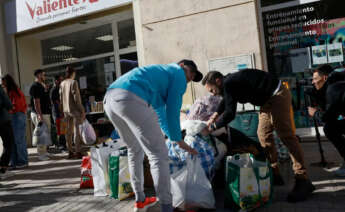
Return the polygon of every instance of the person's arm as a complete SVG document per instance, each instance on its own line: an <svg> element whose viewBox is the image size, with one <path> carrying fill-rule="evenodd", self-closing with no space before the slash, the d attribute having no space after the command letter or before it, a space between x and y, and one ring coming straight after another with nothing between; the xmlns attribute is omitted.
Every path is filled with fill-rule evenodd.
<svg viewBox="0 0 345 212"><path fill-rule="evenodd" d="M78 108L82 114L82 118L85 119L85 113L84 108L82 104L80 93L77 81L74 80L73 82L72 89L73 87L72 92L72 93L74 100L77 105Z"/></svg>
<svg viewBox="0 0 345 212"><path fill-rule="evenodd" d="M224 97L219 104L217 110L217 111L212 114L207 122L207 125L210 129L210 126L216 122L218 117L224 112L225 108L225 102Z"/></svg>
<svg viewBox="0 0 345 212"><path fill-rule="evenodd" d="M38 84L34 84L32 88L31 89L30 93L32 96L34 105L31 106L34 107L36 113L38 117L39 122L40 121L43 121L43 117L41 109L40 98L40 97L44 95L40 92L40 90L38 86L37 88Z"/></svg>
<svg viewBox="0 0 345 212"><path fill-rule="evenodd" d="M223 101L224 99L224 110L223 114L213 125L213 130L221 128L225 126L229 123L235 118L237 106L237 101L235 100L234 99L231 93L232 92L233 92L232 90L228 89L225 87ZM226 86L226 84L223 85Z"/></svg>
<svg viewBox="0 0 345 212"><path fill-rule="evenodd" d="M4 108L9 111L10 110L12 109L12 105L11 101L2 88L0 86L0 108Z"/></svg>
<svg viewBox="0 0 345 212"><path fill-rule="evenodd" d="M331 92L327 92L326 100L327 102L326 106L326 110L324 113L322 117L322 121L326 123L327 122L334 120L338 120L336 119L340 116L339 110L340 112L339 107L341 104L339 104L336 100L336 99L332 94Z"/></svg>

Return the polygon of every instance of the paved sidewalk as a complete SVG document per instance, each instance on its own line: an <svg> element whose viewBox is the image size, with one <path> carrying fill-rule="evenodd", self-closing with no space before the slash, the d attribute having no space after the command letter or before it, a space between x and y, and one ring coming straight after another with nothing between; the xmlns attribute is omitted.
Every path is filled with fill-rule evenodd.
<svg viewBox="0 0 345 212"><path fill-rule="evenodd" d="M119 201L106 197L93 197L93 189L79 190L80 174L80 160L65 160L66 154L58 154L54 156L53 160L42 162L37 160L37 155L34 149L30 149L30 165L28 169L12 171L16 174L4 180L0 181L0 212L43 211L47 211L51 212L56 211L62 212L87 211L119 211L123 212L131 211L134 203L132 199L123 201ZM293 178L290 164L286 163L282 165L283 174L287 185L275 189L273 204L266 208L257 209L260 212L266 211L279 212L297 212L302 211L325 212L345 211L345 178L336 178L329 172L334 169L325 169L309 166L310 163L318 162L320 157L316 143L304 143L302 145L305 152L308 169L312 180L317 189L312 197L307 201L295 204L290 204L285 201L288 192L293 185ZM334 167L339 165L341 161L340 157L332 145L328 142L324 142L325 155L327 160L335 163ZM216 192L217 206L217 211L231 211L223 208L223 194L221 190ZM148 211L150 212L159 211L158 206Z"/></svg>

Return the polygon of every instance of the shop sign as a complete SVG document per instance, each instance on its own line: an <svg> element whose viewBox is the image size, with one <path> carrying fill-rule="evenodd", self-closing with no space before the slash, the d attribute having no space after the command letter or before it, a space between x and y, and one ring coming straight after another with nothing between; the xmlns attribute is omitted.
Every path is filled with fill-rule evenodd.
<svg viewBox="0 0 345 212"><path fill-rule="evenodd" d="M121 5L130 3L132 0L18 0L14 1L8 3L5 7L7 22L7 28L9 33L14 33L23 31L54 23L62 21L68 19L116 7Z"/></svg>

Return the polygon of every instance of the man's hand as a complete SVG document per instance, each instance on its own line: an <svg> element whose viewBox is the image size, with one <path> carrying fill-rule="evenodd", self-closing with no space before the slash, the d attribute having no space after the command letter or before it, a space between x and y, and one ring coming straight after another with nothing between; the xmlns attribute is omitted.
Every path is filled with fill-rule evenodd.
<svg viewBox="0 0 345 212"><path fill-rule="evenodd" d="M216 120L218 117L218 113L216 112L212 114L212 115L207 122L207 125L210 129L211 124L213 124Z"/></svg>
<svg viewBox="0 0 345 212"><path fill-rule="evenodd" d="M194 149L192 148L182 140L179 142L176 143L179 145L180 149L181 148L193 155L197 155L199 153Z"/></svg>
<svg viewBox="0 0 345 212"><path fill-rule="evenodd" d="M39 122L43 121L43 115L42 114L38 114L38 120Z"/></svg>
<svg viewBox="0 0 345 212"><path fill-rule="evenodd" d="M313 117L315 114L317 110L317 108L312 107L308 107L308 112L311 117Z"/></svg>

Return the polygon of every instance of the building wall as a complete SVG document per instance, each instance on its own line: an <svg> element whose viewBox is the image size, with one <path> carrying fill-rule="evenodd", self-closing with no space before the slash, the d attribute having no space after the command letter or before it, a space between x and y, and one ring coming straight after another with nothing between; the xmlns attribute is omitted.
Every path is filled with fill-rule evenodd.
<svg viewBox="0 0 345 212"><path fill-rule="evenodd" d="M259 36L259 30L257 22L256 2L253 0L219 0L215 1L199 0L191 0L187 1L179 0L171 0L167 1L155 0L133 0L136 25L136 30L141 33L141 38L137 35L139 45L138 46L139 57L141 65L160 63L167 63L177 61L182 58L189 58L194 60L204 74L208 72L208 60L215 58L234 56L251 53L255 53L255 63L257 68L262 68L261 52ZM207 93L200 83L194 84L196 98L203 96ZM190 86L184 98L184 104L188 104L192 102L192 90Z"/></svg>
<svg viewBox="0 0 345 212"><path fill-rule="evenodd" d="M17 46L20 51L18 51L18 64L20 72L21 86L26 96L29 96L27 92L29 87L34 81L34 78L33 71L41 67L42 62L40 41L37 39L33 37L29 36L24 36L22 37L18 37L17 40Z"/></svg>

